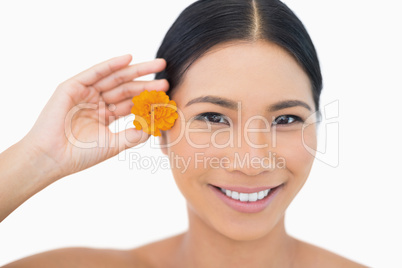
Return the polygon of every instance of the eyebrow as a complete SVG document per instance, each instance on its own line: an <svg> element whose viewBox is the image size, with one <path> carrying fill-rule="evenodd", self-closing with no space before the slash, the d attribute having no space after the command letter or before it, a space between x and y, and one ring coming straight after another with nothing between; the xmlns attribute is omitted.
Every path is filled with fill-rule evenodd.
<svg viewBox="0 0 402 268"><path fill-rule="evenodd" d="M207 95L208 96L204 96L198 97L188 102L185 106L186 107L195 103L210 103L218 105L222 107L234 110L237 110L237 102L234 101L229 99L217 96ZM284 100L275 103L268 106L266 110L269 112L272 112L280 110L287 108L300 106L305 108L310 111L312 111L311 107L306 103L302 101L298 100Z"/></svg>

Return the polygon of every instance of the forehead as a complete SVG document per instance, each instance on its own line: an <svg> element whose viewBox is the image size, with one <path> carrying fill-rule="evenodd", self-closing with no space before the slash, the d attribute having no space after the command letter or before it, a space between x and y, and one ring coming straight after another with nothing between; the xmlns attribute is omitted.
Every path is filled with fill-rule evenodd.
<svg viewBox="0 0 402 268"><path fill-rule="evenodd" d="M216 95L228 97L235 100L242 100L253 98L257 101L264 100L264 105L272 99L272 102L287 99L298 99L306 101L313 107L314 103L309 78L291 55L283 49L275 44L264 41L248 42L237 41L237 42L226 43L215 46L191 65L184 76L182 82L176 89L174 98L179 106L183 105L193 98L205 95Z"/></svg>

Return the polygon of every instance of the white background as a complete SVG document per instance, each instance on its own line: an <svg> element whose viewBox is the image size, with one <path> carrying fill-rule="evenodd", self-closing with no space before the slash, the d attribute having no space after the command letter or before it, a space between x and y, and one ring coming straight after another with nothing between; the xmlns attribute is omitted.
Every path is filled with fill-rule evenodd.
<svg viewBox="0 0 402 268"><path fill-rule="evenodd" d="M402 249L401 182L401 117L400 107L402 46L400 30L402 23L398 1L357 1L286 0L287 4L301 19L310 33L319 55L324 79L324 88L321 100L322 106L338 100L338 115L328 129L328 138L325 144L325 123L320 130L320 149L328 145L324 158L327 162L336 163L335 167L316 161L308 181L287 211L286 228L291 235L372 267L402 267L400 255ZM193 1L167 1L163 0L141 1L0 1L0 152L19 140L29 131L43 107L58 84L79 72L99 62L115 56L131 53L135 62L152 60L166 32L181 11ZM176 186L169 170L159 170L154 175L148 170L130 169L129 152L121 155L82 172L67 177L51 185L27 201L0 224L0 265L33 254L61 247L77 246L128 249L182 232L187 228L185 201ZM144 156L163 157L158 149L151 149L148 143L141 148L132 150Z"/></svg>

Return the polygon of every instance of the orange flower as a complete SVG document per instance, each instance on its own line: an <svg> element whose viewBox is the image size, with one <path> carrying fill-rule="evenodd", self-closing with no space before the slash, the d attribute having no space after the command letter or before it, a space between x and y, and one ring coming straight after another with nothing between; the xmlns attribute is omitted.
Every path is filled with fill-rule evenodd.
<svg viewBox="0 0 402 268"><path fill-rule="evenodd" d="M177 108L175 101L169 99L169 98L164 91L158 91L154 90L150 91L145 90L139 95L133 97L132 101L134 105L131 110L131 113L135 115L133 123L137 130L142 130L147 133L156 136L161 136L160 130L168 130L173 126L175 121L178 117Z"/></svg>

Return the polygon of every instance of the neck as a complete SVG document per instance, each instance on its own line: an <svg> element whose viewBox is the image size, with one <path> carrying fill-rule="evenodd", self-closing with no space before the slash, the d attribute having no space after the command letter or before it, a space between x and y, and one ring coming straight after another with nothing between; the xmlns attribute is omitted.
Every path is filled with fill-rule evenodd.
<svg viewBox="0 0 402 268"><path fill-rule="evenodd" d="M225 236L209 226L190 209L188 207L189 223L189 228L182 238L178 258L180 265L175 267L290 267L296 253L297 240L291 237L286 233L284 223L284 215L268 234L255 240L245 241L237 241Z"/></svg>

